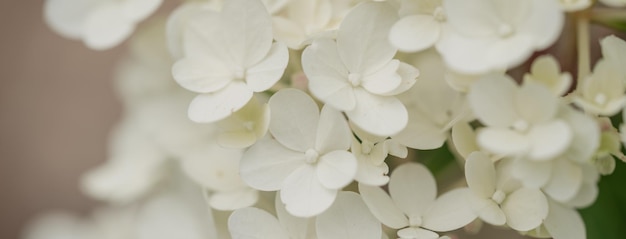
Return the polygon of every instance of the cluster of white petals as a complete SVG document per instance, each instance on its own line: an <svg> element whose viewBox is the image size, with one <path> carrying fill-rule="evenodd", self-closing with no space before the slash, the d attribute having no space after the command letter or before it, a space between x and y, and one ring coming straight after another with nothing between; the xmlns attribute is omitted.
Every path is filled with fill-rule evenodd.
<svg viewBox="0 0 626 239"><path fill-rule="evenodd" d="M102 50L111 48L117 45L130 36L138 23L152 14L161 4L163 0L46 0L44 7L44 14L46 22L57 32L61 35L68 38L82 40L90 48L97 50Z"/></svg>
<svg viewBox="0 0 626 239"><path fill-rule="evenodd" d="M116 87L124 107L123 118L111 135L107 162L85 174L80 187L91 197L109 203L84 220L66 213L52 213L30 224L26 239L65 238L98 239L140 238L233 239L448 239L461 237L460 228L477 234L483 222L538 238L585 239L587 230L578 210L593 205L599 194L600 177L616 172L618 160L626 161L621 146L626 143L626 124L616 128L609 118L621 112L626 119L626 42L613 35L600 40L602 56L592 67L584 40L595 0L401 0L377 1L357 0L206 0L182 2L167 18L147 23L129 42L130 54L121 62L116 75ZM161 4L161 0L46 0L45 20L63 36L82 40L93 49L107 49L120 43ZM566 17L576 20L579 66L578 75L554 50L550 56L535 52L551 47L561 35ZM625 6L624 0L602 0L607 6ZM508 71L525 63L529 72ZM436 153L450 150L449 157ZM463 172L451 178L449 172Z"/></svg>

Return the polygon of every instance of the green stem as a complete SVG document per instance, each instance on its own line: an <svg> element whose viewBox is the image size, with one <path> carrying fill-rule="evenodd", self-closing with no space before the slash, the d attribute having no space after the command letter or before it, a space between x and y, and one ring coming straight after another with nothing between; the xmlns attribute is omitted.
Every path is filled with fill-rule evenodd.
<svg viewBox="0 0 626 239"><path fill-rule="evenodd" d="M583 81L589 76L591 72L590 53L590 44L589 17L589 13L585 11L577 14L576 17L577 41L578 66L578 85L580 86Z"/></svg>

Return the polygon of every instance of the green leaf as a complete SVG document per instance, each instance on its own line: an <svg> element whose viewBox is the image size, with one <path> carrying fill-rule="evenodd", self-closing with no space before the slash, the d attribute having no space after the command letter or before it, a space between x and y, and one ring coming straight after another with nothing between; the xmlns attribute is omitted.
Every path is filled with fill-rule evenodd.
<svg viewBox="0 0 626 239"><path fill-rule="evenodd" d="M432 150L417 150L416 155L417 160L423 164L436 176L448 166L455 162L455 156L450 152L449 148L446 143L442 147Z"/></svg>
<svg viewBox="0 0 626 239"><path fill-rule="evenodd" d="M626 164L621 162L617 162L616 169L612 175L602 177L599 183L599 195L595 203L590 207L585 209L579 210L585 222L587 230L587 239L622 239L626 238Z"/></svg>

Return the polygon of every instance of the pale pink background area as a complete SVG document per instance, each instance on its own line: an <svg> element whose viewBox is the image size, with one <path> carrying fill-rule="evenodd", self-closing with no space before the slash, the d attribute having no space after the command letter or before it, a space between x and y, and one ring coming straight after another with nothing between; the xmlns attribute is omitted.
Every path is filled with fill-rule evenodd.
<svg viewBox="0 0 626 239"><path fill-rule="evenodd" d="M82 43L65 39L55 34L43 23L42 16L43 1L23 0L1 0L0 6L0 238L5 239L19 238L19 233L25 222L37 214L50 209L68 209L78 212L85 212L94 204L78 191L79 174L105 160L107 133L120 116L120 106L112 89L112 70L118 57L123 51L122 47L103 52L95 52L84 47Z"/></svg>

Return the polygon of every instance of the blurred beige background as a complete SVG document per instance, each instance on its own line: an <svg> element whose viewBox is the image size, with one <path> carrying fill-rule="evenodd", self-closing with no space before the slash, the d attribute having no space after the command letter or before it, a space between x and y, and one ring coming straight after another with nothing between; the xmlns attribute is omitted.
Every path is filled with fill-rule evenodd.
<svg viewBox="0 0 626 239"><path fill-rule="evenodd" d="M96 52L88 49L80 42L64 39L54 33L43 23L42 16L43 1L1 0L0 5L0 198L0 239L17 239L24 223L38 213L55 208L85 212L94 202L89 200L78 191L78 180L81 172L93 167L105 159L106 138L109 130L119 117L120 107L112 89L112 70L118 57L123 51L123 46L104 52Z"/></svg>

